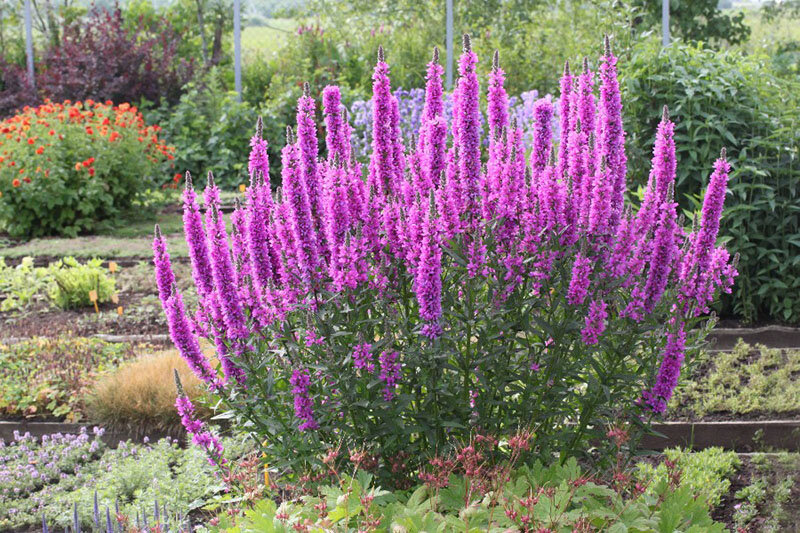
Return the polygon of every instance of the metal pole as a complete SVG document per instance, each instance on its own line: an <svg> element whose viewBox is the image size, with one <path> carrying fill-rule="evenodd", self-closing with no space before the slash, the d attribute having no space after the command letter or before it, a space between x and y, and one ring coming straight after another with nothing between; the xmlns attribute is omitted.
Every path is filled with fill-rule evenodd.
<svg viewBox="0 0 800 533"><path fill-rule="evenodd" d="M237 93L237 100L241 102L242 96L241 67L241 35L240 0L234 0L234 46L235 78L235 89Z"/></svg>
<svg viewBox="0 0 800 533"><path fill-rule="evenodd" d="M669 0L662 0L662 44L664 47L668 46L670 42L669 16Z"/></svg>
<svg viewBox="0 0 800 533"><path fill-rule="evenodd" d="M454 56L453 45L453 0L446 0L446 53L447 57L446 70L446 85L447 89L451 89L453 85L453 60Z"/></svg>
<svg viewBox="0 0 800 533"><path fill-rule="evenodd" d="M26 48L26 55L28 76L32 88L35 89L34 64L33 46L32 25L31 0L25 0L24 13Z"/></svg>

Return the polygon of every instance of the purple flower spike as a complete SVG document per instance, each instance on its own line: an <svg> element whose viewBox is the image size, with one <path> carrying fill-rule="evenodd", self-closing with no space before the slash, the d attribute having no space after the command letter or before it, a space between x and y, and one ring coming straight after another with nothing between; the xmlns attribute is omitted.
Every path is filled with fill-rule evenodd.
<svg viewBox="0 0 800 533"><path fill-rule="evenodd" d="M191 324L186 316L183 302L180 294L174 286L171 295L163 304L165 308L167 323L171 339L181 356L197 377L215 389L220 386L216 375L209 362L201 350L197 339L192 332Z"/></svg>
<svg viewBox="0 0 800 533"><path fill-rule="evenodd" d="M379 355L380 371L379 379L385 383L383 395L386 402L391 401L395 396L395 390L401 379L401 366L398 360L399 354L395 351L384 351Z"/></svg>
<svg viewBox="0 0 800 533"><path fill-rule="evenodd" d="M294 370L290 379L290 383L293 387L292 391L294 398L295 416L302 421L298 428L300 432L318 429L319 425L314 418L313 409L313 401L309 394L310 377L307 370L303 369L301 370Z"/></svg>
<svg viewBox="0 0 800 533"><path fill-rule="evenodd" d="M439 323L442 313L441 300L442 296L441 265L442 252L439 237L439 223L434 210L435 202L432 195L430 201L430 206L424 219L422 232L418 266L415 271L414 282L414 288L419 306L420 317L425 321L422 333L427 337L435 338L442 332Z"/></svg>
<svg viewBox="0 0 800 533"><path fill-rule="evenodd" d="M560 84L559 114L561 142L559 143L558 160L558 176L564 176L567 170L568 154L572 143L572 139L569 134L571 132L570 123L570 103L573 98L573 87L574 79L570 71L570 67L568 62L566 62Z"/></svg>
<svg viewBox="0 0 800 533"><path fill-rule="evenodd" d="M375 370L375 366L371 353L372 345L368 343L363 343L355 346L352 353L353 363L356 369L363 370L370 374L372 374Z"/></svg>
<svg viewBox="0 0 800 533"><path fill-rule="evenodd" d="M393 115L395 111L396 100L391 92L391 83L389 77L389 66L384 60L383 48L379 47L378 59L373 74L373 111L372 152L369 165L368 185L378 193L376 199L382 201L388 195L395 192L396 166L396 144L401 141L395 138L396 132L393 123Z"/></svg>
<svg viewBox="0 0 800 533"><path fill-rule="evenodd" d="M476 69L478 60L477 56L472 49L469 35L465 34L463 38L464 43L463 52L459 60L459 81L456 89L457 101L454 105L457 119L455 123L454 144L459 151L458 163L459 179L462 189L462 199L463 209L466 214L467 220L475 224L480 213L479 185L481 177L479 86Z"/></svg>
<svg viewBox="0 0 800 533"><path fill-rule="evenodd" d="M257 120L256 133L250 140L251 151L249 156L248 167L252 186L255 176L259 173L268 179L269 173L269 161L267 149L268 145L266 141L262 138L263 128L263 122L260 115Z"/></svg>
<svg viewBox="0 0 800 533"><path fill-rule="evenodd" d="M673 259L677 256L678 248L675 242L675 237L677 228L675 208L677 204L669 200L661 206L661 215L654 239L649 271L645 287L645 297L644 308L647 313L651 313L665 290L672 267Z"/></svg>
<svg viewBox="0 0 800 533"><path fill-rule="evenodd" d="M325 118L326 130L326 144L328 155L328 165L332 164L334 158L338 157L340 161L349 163L350 152L349 143L349 137L345 137L346 134L342 116L341 94L338 86L329 86L324 87L323 94L323 113Z"/></svg>
<svg viewBox="0 0 800 533"><path fill-rule="evenodd" d="M216 466L224 466L227 462L223 455L224 451L222 446L218 439L209 431L205 428L205 424L196 418L194 406L185 394L181 385L177 371L175 371L175 378L178 389L178 395L176 398L175 405L183 426L191 437L194 444L203 448L208 456L209 463ZM156 520L158 520L158 506L157 502L155 506L156 512Z"/></svg>
<svg viewBox="0 0 800 533"><path fill-rule="evenodd" d="M172 270L169 253L168 254L166 240L162 235L159 227L156 223L155 228L155 234L153 242L154 261L156 276L156 281L159 297L162 303L166 301L170 295L173 286L175 282L175 278Z"/></svg>
<svg viewBox="0 0 800 533"><path fill-rule="evenodd" d="M297 120L297 143L299 147L302 164L302 179L308 196L310 209L315 221L315 227L319 227L320 201L320 188L318 182L317 164L318 150L317 130L315 120L316 105L314 99L310 96L309 85L305 82L303 94L298 101Z"/></svg>
<svg viewBox="0 0 800 533"><path fill-rule="evenodd" d="M184 230L193 272L193 278L201 298L210 295L213 291L213 277L211 264L206 241L206 236L196 194L193 188L191 176L187 171L183 196L184 203L183 214Z"/></svg>
<svg viewBox="0 0 800 533"><path fill-rule="evenodd" d="M604 40L605 48L604 54L601 59L600 74L601 81L597 139L597 160L605 160L608 170L608 179L612 182L611 191L609 226L612 233L615 232L622 215L626 183L627 161L624 149L625 134L622 123L622 110L616 65L617 59L611 52L608 35Z"/></svg>
<svg viewBox="0 0 800 533"><path fill-rule="evenodd" d="M581 331L583 342L588 345L593 345L598 343L600 337L605 330L605 323L607 316L607 303L603 300L593 300L589 307L589 312L585 320L585 328Z"/></svg>
<svg viewBox="0 0 800 533"><path fill-rule="evenodd" d="M685 333L683 323L678 323L674 330L667 333L667 343L663 353L663 359L653 388L643 393L644 403L654 412L660 414L666 411L667 404L671 398L677 384L685 354Z"/></svg>
<svg viewBox="0 0 800 533"><path fill-rule="evenodd" d="M490 131L490 139L493 141L499 137L503 129L508 126L508 95L504 87L505 77L505 73L499 65L499 52L495 50L492 68L489 79L488 98L488 119Z"/></svg>
<svg viewBox="0 0 800 533"><path fill-rule="evenodd" d="M584 253L579 253L573 265L572 276L568 290L567 301L573 305L579 305L583 303L586 297L590 283L590 277L593 267L593 262Z"/></svg>
<svg viewBox="0 0 800 533"><path fill-rule="evenodd" d="M532 185L532 194L537 194L540 186L539 182L542 174L547 166L550 156L552 148L552 128L553 106L551 101L545 97L536 101L534 105L534 111L535 131L531 159Z"/></svg>

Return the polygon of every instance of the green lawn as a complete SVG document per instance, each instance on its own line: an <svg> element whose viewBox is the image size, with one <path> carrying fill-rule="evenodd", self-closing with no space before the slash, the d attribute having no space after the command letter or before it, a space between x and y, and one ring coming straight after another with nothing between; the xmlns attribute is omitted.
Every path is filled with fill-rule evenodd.
<svg viewBox="0 0 800 533"><path fill-rule="evenodd" d="M268 19L267 26L252 26L246 27L242 33L242 43L243 55L245 62L250 57L254 57L260 55L270 55L277 51L284 43L288 37L292 35L298 23L297 19L289 18Z"/></svg>
<svg viewBox="0 0 800 533"><path fill-rule="evenodd" d="M765 22L762 18L759 10L749 9L745 11L745 23L751 27L751 35L748 42L740 45L745 51L751 52L761 52L769 54L773 52L777 44L793 41L800 41L800 24L797 19L786 18L778 19L769 22Z"/></svg>

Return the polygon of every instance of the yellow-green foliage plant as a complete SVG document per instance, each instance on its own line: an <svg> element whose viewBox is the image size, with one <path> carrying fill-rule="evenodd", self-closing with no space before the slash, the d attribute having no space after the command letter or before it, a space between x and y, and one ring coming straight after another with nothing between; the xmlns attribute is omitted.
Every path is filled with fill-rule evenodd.
<svg viewBox="0 0 800 533"><path fill-rule="evenodd" d="M49 295L54 304L62 309L71 309L92 306L90 291L96 291L97 303L104 303L110 301L115 291L115 281L113 277L109 276L100 259L93 259L81 265L74 257L67 257L51 266L53 278L53 282L50 287Z"/></svg>

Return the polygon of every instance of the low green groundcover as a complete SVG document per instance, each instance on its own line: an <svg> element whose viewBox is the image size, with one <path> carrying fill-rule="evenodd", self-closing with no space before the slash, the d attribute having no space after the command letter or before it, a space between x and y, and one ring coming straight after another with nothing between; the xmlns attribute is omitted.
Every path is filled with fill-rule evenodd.
<svg viewBox="0 0 800 533"><path fill-rule="evenodd" d="M732 351L706 353L690 377L676 391L671 404L671 414L681 417L697 418L712 415L734 415L757 416L800 413L800 350L773 349L762 345L751 346L740 341Z"/></svg>

